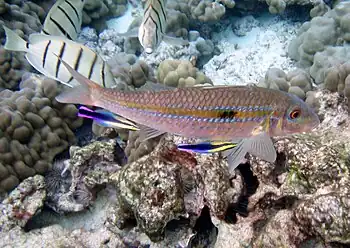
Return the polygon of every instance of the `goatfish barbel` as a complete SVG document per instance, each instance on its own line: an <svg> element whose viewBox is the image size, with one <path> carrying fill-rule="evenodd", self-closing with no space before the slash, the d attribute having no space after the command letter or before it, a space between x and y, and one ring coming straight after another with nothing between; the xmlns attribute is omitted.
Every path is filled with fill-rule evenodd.
<svg viewBox="0 0 350 248"><path fill-rule="evenodd" d="M81 30L83 10L85 0L57 0L55 4L52 6L45 19L41 33L48 35L65 37L71 40L76 40L77 37Z"/></svg>
<svg viewBox="0 0 350 248"><path fill-rule="evenodd" d="M27 42L21 38L18 34L5 26L3 26L6 34L6 42L4 46L5 50L24 52L27 60L34 68L44 75L61 83L67 86L72 87L79 84L69 72L65 66L61 66L61 59L63 59L78 72L104 87L110 87L115 85L115 80L107 63L97 54L86 46L59 36L51 36L43 34L31 34L29 37L29 42Z"/></svg>
<svg viewBox="0 0 350 248"><path fill-rule="evenodd" d="M244 158L247 152L269 162L274 162L276 158L276 152L270 137L310 131L320 123L319 118L309 106L296 96L281 91L251 86L234 86L178 88L170 90L158 90L124 92L113 89L103 88L77 72L62 60L62 62L81 85L62 93L56 97L57 102L88 105L100 107L123 117L138 124L146 139L165 133L170 133L186 137L214 141L225 141L237 143L236 147L230 150L227 156L230 170L236 168Z"/></svg>
<svg viewBox="0 0 350 248"><path fill-rule="evenodd" d="M144 12L142 21L139 27L134 28L127 32L119 35L127 37L138 37L140 43L144 49L146 53L150 54L158 47L162 40L170 44L182 46L183 45L187 45L188 41L177 37L173 37L166 35L167 17L165 5L165 0L145 0L144 7Z"/></svg>

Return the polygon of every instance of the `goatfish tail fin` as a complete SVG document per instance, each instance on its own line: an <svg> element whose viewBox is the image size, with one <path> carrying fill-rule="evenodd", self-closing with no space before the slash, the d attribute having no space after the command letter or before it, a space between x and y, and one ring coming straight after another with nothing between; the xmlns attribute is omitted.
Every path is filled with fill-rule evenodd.
<svg viewBox="0 0 350 248"><path fill-rule="evenodd" d="M214 141L210 142L206 142L194 144L181 144L177 145L178 149L184 151L191 151L199 153L211 153L220 152L235 148L238 145L235 143L229 142L225 142Z"/></svg>
<svg viewBox="0 0 350 248"><path fill-rule="evenodd" d="M58 56L54 54L61 62L67 69L71 74L81 85L68 90L55 97L57 101L63 103L69 103L87 105L100 107L97 101L100 95L100 92L103 88L99 85L91 80L87 78L75 70L67 63Z"/></svg>
<svg viewBox="0 0 350 248"><path fill-rule="evenodd" d="M131 121L120 116L107 111L102 109L97 110L93 110L88 108L84 106L79 107L79 108L77 116L94 120L96 124L104 127L119 128L126 129L132 131L136 131L140 130L136 124Z"/></svg>
<svg viewBox="0 0 350 248"><path fill-rule="evenodd" d="M3 29L5 30L6 38L6 42L4 46L4 47L6 50L24 52L28 52L28 43L22 38L14 31L10 29L3 25Z"/></svg>

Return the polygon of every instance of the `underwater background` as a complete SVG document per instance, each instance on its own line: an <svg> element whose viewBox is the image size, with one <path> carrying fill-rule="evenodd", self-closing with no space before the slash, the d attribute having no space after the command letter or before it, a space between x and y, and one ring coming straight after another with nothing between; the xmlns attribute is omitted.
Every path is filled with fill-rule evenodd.
<svg viewBox="0 0 350 248"><path fill-rule="evenodd" d="M64 0L52 1L0 0L0 247L208 247L222 248L255 247L350 247L350 129L349 110L350 84L350 1L300 0L99 0ZM321 122L315 131L272 138L277 154L276 162L271 163L251 154L233 171L229 171L227 160L219 153L202 154L178 150L176 144L196 142L195 140L169 134L144 141L141 131L128 131L118 126L112 127L79 115L81 106L57 102L56 96L70 88L61 83L75 81L59 75L69 75L60 66L57 57L47 55L48 46L55 43L51 35L74 41L79 49L57 48L60 56L70 56L74 69L89 78L99 80L102 87L125 91L134 91L153 83L177 88L228 85L256 86L289 93L297 96L316 112ZM15 31L18 37L7 45L10 33L5 28ZM156 44L150 49L146 44L149 33ZM25 56L35 48L43 54L36 56ZM88 47L93 53L92 58L87 56ZM150 19L155 26L147 26ZM45 46L36 45L45 40ZM10 46L19 50L10 51Z"/></svg>

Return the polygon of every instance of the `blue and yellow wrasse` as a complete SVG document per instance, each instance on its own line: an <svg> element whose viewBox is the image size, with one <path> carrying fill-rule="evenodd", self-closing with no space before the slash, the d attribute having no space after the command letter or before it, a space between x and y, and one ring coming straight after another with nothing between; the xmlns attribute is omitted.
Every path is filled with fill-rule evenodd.
<svg viewBox="0 0 350 248"><path fill-rule="evenodd" d="M102 87L78 73L66 63L62 61L72 75L81 85L63 93L56 97L57 102L90 105L100 107L112 112L147 128L141 128L146 138L153 137L166 132L182 136L212 141L231 142L237 143L236 147L230 150L228 157L231 171L243 160L246 153L248 152L270 162L274 162L276 158L276 153L270 136L277 136L310 131L319 124L319 118L308 105L296 96L280 91L250 86L199 87L126 92Z"/></svg>
<svg viewBox="0 0 350 248"><path fill-rule="evenodd" d="M136 124L122 117L107 111L99 109L100 110L93 110L83 106L79 107L79 108L77 116L86 118L94 120L99 126L109 127L127 129L133 131L135 131L140 130L139 129Z"/></svg>
<svg viewBox="0 0 350 248"><path fill-rule="evenodd" d="M177 146L179 150L186 151L191 151L199 153L212 153L221 152L235 148L237 145L237 144L230 142L223 142L214 141L210 142L206 142L195 144L178 144Z"/></svg>

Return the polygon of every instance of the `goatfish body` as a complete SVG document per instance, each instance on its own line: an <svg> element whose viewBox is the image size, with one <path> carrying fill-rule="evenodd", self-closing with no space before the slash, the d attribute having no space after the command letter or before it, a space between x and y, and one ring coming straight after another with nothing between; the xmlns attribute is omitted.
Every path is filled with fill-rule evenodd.
<svg viewBox="0 0 350 248"><path fill-rule="evenodd" d="M59 102L97 106L121 116L138 124L146 139L157 136L166 132L186 137L215 141L225 141L237 143L236 147L227 153L230 171L237 167L248 152L270 162L274 162L276 158L276 152L270 137L310 131L319 124L319 118L309 106L296 96L280 91L250 86L195 87L189 88L178 88L171 90L122 92L115 89L103 88L79 73L62 60L62 62L81 85L70 90L62 93L55 98Z"/></svg>
<svg viewBox="0 0 350 248"><path fill-rule="evenodd" d="M18 34L4 26L3 25L6 35L6 42L4 46L5 50L25 52L27 61L38 71L48 77L58 81L70 87L80 84L70 73L65 66L61 66L61 59L63 59L78 72L104 87L110 87L115 85L115 81L108 65L100 56L86 46L67 39L63 37L40 34L31 34L29 37L29 42L27 42L21 38ZM58 57L54 55L55 53Z"/></svg>
<svg viewBox="0 0 350 248"><path fill-rule="evenodd" d="M150 54L158 47L162 40L170 44L182 46L183 45L187 45L189 42L181 38L173 37L166 35L167 18L165 4L164 0L146 0L144 6L144 12L142 21L139 27L131 30L125 33L120 35L127 37L138 37L140 43L144 49L146 53Z"/></svg>
<svg viewBox="0 0 350 248"><path fill-rule="evenodd" d="M48 35L65 37L71 40L76 40L77 37L81 30L82 20L82 13L85 1L86 0L57 0L55 4L52 6L45 19L41 33Z"/></svg>

